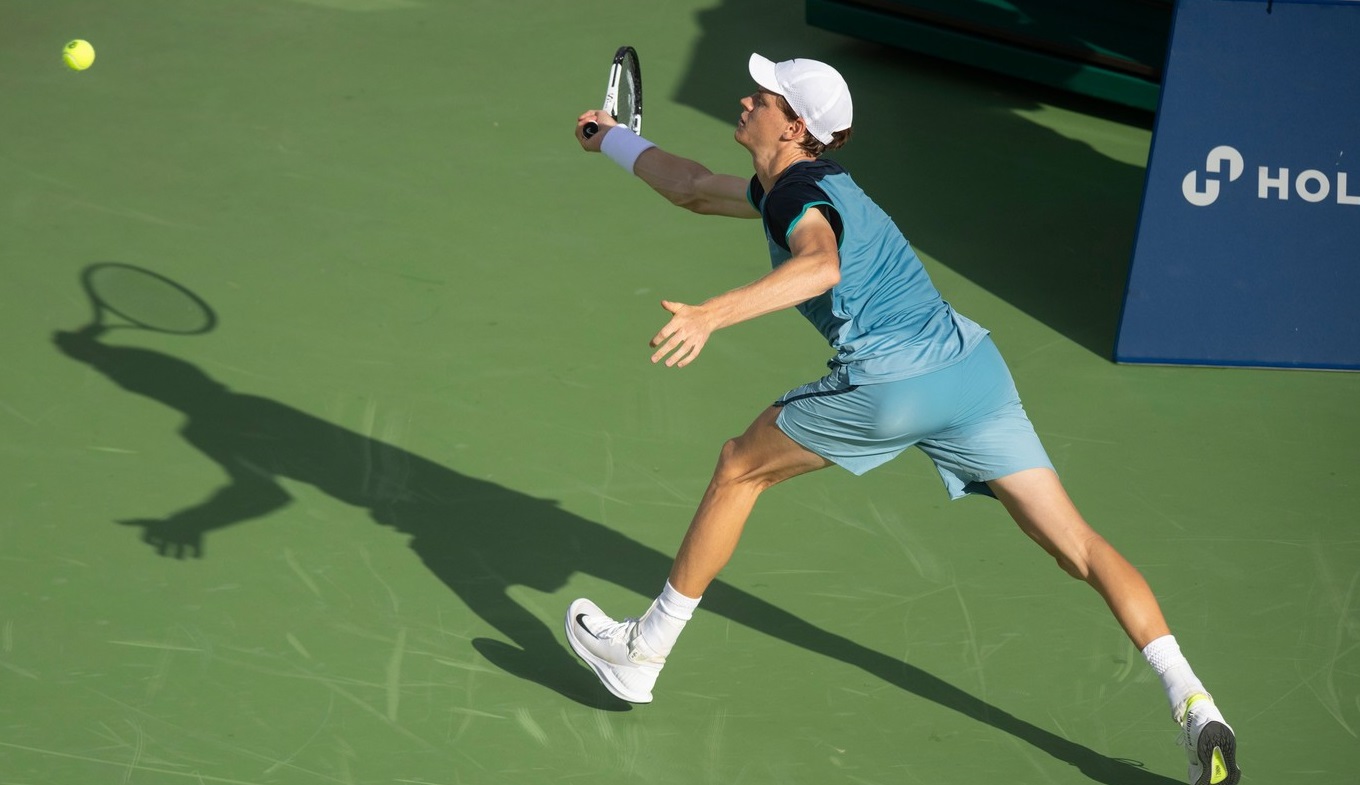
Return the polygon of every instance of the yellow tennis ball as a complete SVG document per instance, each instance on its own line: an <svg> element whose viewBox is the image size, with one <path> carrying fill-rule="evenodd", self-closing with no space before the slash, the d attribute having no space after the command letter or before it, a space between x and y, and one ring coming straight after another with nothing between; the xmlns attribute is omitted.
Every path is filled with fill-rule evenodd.
<svg viewBox="0 0 1360 785"><path fill-rule="evenodd" d="M95 51L91 44L85 40L77 39L68 43L63 50L63 60L70 69L80 71L87 69L93 62L95 58Z"/></svg>

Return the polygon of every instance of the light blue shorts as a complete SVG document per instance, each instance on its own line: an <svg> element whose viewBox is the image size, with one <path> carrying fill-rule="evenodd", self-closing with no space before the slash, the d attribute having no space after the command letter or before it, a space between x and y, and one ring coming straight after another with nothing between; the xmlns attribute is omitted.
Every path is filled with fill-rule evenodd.
<svg viewBox="0 0 1360 785"><path fill-rule="evenodd" d="M1031 468L1054 468L1025 413L1011 375L990 337L986 337L968 356L940 370L898 381L851 385L845 367L837 368L823 378L790 391L773 404L781 409L776 422L781 430L800 445L858 475L883 464L915 444L932 459L952 500L974 493L993 496L986 482Z"/></svg>

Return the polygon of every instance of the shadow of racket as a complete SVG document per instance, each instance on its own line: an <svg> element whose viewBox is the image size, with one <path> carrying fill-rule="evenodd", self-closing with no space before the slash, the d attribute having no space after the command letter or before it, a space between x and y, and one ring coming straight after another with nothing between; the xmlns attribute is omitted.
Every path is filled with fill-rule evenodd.
<svg viewBox="0 0 1360 785"><path fill-rule="evenodd" d="M139 329L178 335L198 335L211 331L217 324L216 314L206 302L187 288L163 275L134 265L118 262L99 262L86 267L81 276L82 285L91 303L94 317L85 330L99 334L114 329Z"/></svg>

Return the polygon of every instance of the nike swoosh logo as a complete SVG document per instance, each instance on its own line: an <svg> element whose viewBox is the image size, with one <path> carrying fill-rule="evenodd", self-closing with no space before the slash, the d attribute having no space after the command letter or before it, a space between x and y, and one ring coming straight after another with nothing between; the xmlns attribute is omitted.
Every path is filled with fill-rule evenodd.
<svg viewBox="0 0 1360 785"><path fill-rule="evenodd" d="M575 618L577 625L593 638L599 639L584 623L583 621L585 614L579 613Z"/></svg>

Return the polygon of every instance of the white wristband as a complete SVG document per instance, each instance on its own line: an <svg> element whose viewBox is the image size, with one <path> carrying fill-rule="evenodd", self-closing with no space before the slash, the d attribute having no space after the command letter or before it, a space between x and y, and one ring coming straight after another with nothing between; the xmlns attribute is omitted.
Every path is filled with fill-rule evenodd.
<svg viewBox="0 0 1360 785"><path fill-rule="evenodd" d="M626 126L618 125L608 129L601 144L601 151L631 174L637 159L646 150L656 146L654 143L636 134Z"/></svg>

